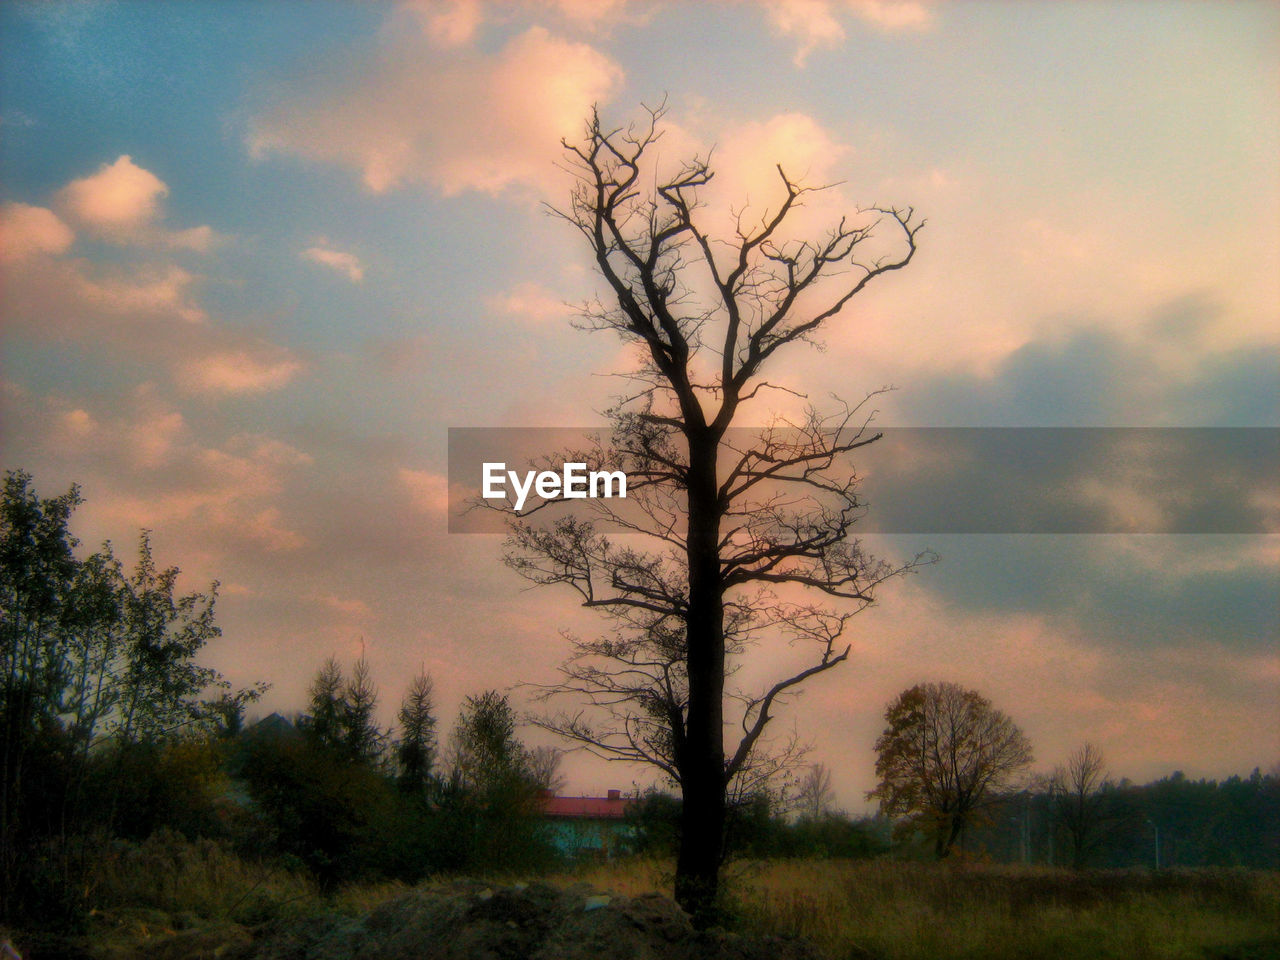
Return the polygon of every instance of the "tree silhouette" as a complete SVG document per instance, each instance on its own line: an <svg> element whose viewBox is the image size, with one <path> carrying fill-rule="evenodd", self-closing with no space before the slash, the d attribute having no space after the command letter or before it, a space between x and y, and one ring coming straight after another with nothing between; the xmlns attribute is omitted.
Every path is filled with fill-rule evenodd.
<svg viewBox="0 0 1280 960"><path fill-rule="evenodd" d="M1069 836L1072 866L1077 869L1084 866L1089 856L1102 840L1107 819L1104 790L1110 786L1105 759L1100 749L1091 742L1087 742L1070 754L1065 765L1055 768L1050 780L1050 788L1054 796L1056 812Z"/></svg>
<svg viewBox="0 0 1280 960"><path fill-rule="evenodd" d="M822 762L811 766L808 771L801 779L797 788L796 808L801 818L817 822L833 808L835 798L831 772Z"/></svg>
<svg viewBox="0 0 1280 960"><path fill-rule="evenodd" d="M330 656L324 662L313 680L309 690L309 714L303 725L308 734L319 743L332 747L338 746L343 739L344 691L346 680L341 665L335 657Z"/></svg>
<svg viewBox="0 0 1280 960"><path fill-rule="evenodd" d="M542 770L535 770L530 753L516 734L517 716L507 697L494 689L465 698L453 731L446 797L462 815L458 827L466 831L470 848L469 859L473 865L486 869L536 861L546 848L539 831L540 791L549 784L538 781L542 775L555 776L542 759Z"/></svg>
<svg viewBox="0 0 1280 960"><path fill-rule="evenodd" d="M40 871L59 871L61 904L43 903L39 909L63 909L79 896L71 879L69 838L90 825L118 828L117 815L145 821L123 796L124 789L158 785L158 765L152 761L131 772L129 765L139 758L163 758L168 745L211 733L265 690L265 684L233 692L217 670L197 662L207 643L221 635L214 617L217 582L205 593L177 594L178 567L160 568L154 560L149 533L142 531L135 568L127 575L108 542L84 560L75 556L78 543L67 526L80 498L78 487L52 499L39 499L26 472L7 471L0 500L0 912L9 912L25 898L35 904Z"/></svg>
<svg viewBox="0 0 1280 960"><path fill-rule="evenodd" d="M420 672L413 680L403 699L398 715L400 727L400 739L396 746L396 756L399 767L398 783L404 792L420 794L430 782L437 752L438 740L435 728L437 723L434 711L434 682L426 672Z"/></svg>
<svg viewBox="0 0 1280 960"><path fill-rule="evenodd" d="M589 500L594 518L563 517L549 527L521 521L513 526L506 561L534 584L564 584L614 621L614 635L596 641L578 641L555 692L587 700L599 710L549 717L547 724L604 756L653 763L679 785L683 795L681 836L675 880L676 899L701 921L710 918L718 887L730 782L759 769L761 738L781 701L803 681L846 660L850 648L840 640L849 617L873 601L876 586L915 565L891 566L869 556L849 537L862 509L846 455L876 440L862 403L823 414L812 407L794 421L755 412L770 423L760 430L735 430L774 386L760 377L781 350L813 340L872 280L911 262L921 226L911 209L872 206L840 218L817 240L791 237L793 215L820 187L805 186L778 167L778 199L758 221L739 214L726 240L712 235L698 193L714 176L708 157L692 157L672 173L660 170L655 158L663 109L658 107L638 126L610 129L593 110L581 142L563 144L577 182L566 208L554 211L581 233L608 288L605 297L585 306L580 324L639 346L643 364L629 376L635 389L608 413L612 435L567 457L628 474L627 501ZM799 658L782 678L755 688L726 686L737 659L764 638L791 642ZM805 598L806 589L847 603L828 608ZM725 721L736 720L742 732L726 750Z"/></svg>
<svg viewBox="0 0 1280 960"><path fill-rule="evenodd" d="M377 725L376 714L378 691L370 675L367 659L362 656L356 661L348 678L339 663L332 655L322 664L310 687L309 714L303 726L313 740L340 753L351 760L373 765L381 758L388 734Z"/></svg>
<svg viewBox="0 0 1280 960"><path fill-rule="evenodd" d="M924 828L934 839L935 856L945 859L977 813L996 798L999 790L1032 761L1031 743L1011 720L977 692L946 682L917 685L901 693L885 710L887 726L876 744L878 785L867 797L879 800L884 815L906 817L905 826Z"/></svg>

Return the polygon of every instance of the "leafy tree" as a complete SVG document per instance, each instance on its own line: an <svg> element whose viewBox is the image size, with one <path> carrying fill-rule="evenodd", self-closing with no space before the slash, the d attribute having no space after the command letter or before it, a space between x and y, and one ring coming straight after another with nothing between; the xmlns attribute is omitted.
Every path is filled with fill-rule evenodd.
<svg viewBox="0 0 1280 960"><path fill-rule="evenodd" d="M124 596L124 615L127 644L115 730L126 740L157 740L212 719L209 704L200 696L211 690L225 690L230 687L217 670L197 663L196 656L209 641L222 635L213 617L218 585L213 583L208 592L175 597L178 567L157 568L152 553L149 531L142 532L138 561Z"/></svg>
<svg viewBox="0 0 1280 960"><path fill-rule="evenodd" d="M527 752L515 733L516 715L507 697L494 690L466 697L453 733L452 777L469 790L480 795L513 779L528 779Z"/></svg>
<svg viewBox="0 0 1280 960"><path fill-rule="evenodd" d="M975 816L1032 760L1032 747L1020 728L979 693L948 682L917 685L901 693L885 710L886 727L876 744L878 785L867 797L878 799L883 815L906 818L906 825L923 828L933 839L935 857L946 858Z"/></svg>
<svg viewBox="0 0 1280 960"><path fill-rule="evenodd" d="M469 862L482 869L523 863L530 866L548 855L549 847L539 833L541 781L531 764L530 754L516 735L516 715L507 697L493 690L465 698L452 738L450 772L445 798L446 815L456 819L469 841Z"/></svg>
<svg viewBox="0 0 1280 960"><path fill-rule="evenodd" d="M324 891L331 892L342 882L377 873L379 849L384 838L379 829L393 808L394 790L369 764L353 763L339 746L324 743L313 736L267 736L251 737L239 770L255 803L262 831L258 839L259 845L297 859L314 875Z"/></svg>
<svg viewBox="0 0 1280 960"><path fill-rule="evenodd" d="M563 518L548 528L523 522L513 526L506 560L533 583L565 585L614 621L614 633L598 641L579 641L555 691L595 706L547 721L570 739L604 755L653 764L680 785L683 801L675 897L701 921L712 918L723 852L729 784L751 765L775 710L800 683L845 661L850 648L839 640L850 615L873 602L877 585L909 568L878 563L849 538L862 508L847 455L877 439L860 407L843 406L830 415L811 409L795 423L754 413L752 402L774 387L761 376L780 352L813 340L872 281L911 262L921 224L910 209L871 207L835 221L825 235L812 240L795 237L793 215L815 191L778 169L778 199L757 222L740 215L725 239L714 235L698 195L714 174L708 158L694 157L672 172L655 165L662 109L637 126L611 129L593 111L581 142L564 145L578 182L561 216L583 236L607 289L606 297L585 306L581 325L637 345L642 362L631 394L609 412L612 435L589 450L563 452L555 457L627 473L627 512L608 499L586 500L596 519ZM766 638L790 640L806 659L759 688L735 688L725 682L751 645ZM834 609L796 598L808 589L845 602ZM762 431L730 431L744 419L773 421ZM736 721L743 734L726 749L725 728ZM615 543L609 529L637 535Z"/></svg>
<svg viewBox="0 0 1280 960"><path fill-rule="evenodd" d="M60 625L68 604L67 597L77 569L73 551L78 543L68 530L68 520L81 499L77 486L57 498L40 499L31 487L31 476L19 470L6 473L0 508L0 870L4 870L0 906L7 913L18 887L17 868L26 855L32 815L38 813L28 781L32 760L44 767L54 742L65 741L57 727L63 681L67 673L67 646Z"/></svg>
<svg viewBox="0 0 1280 960"><path fill-rule="evenodd" d="M25 471L7 472L0 504L0 871L0 908L13 909L15 892L28 897L28 909L63 911L77 895L70 855L75 837L92 826L115 830L121 810L134 815L124 789L154 788L162 762L132 763L141 754L164 759L166 745L208 735L231 705L238 710L262 693L264 685L233 693L219 672L196 661L207 643L221 634L214 618L217 583L204 593L177 595L178 567L160 569L153 556L149 532L142 533L134 572L126 574L108 542L84 560L76 557L77 542L67 527L80 498L78 487L55 499L38 498ZM37 902L30 893L53 875L57 873L51 900ZM175 804L149 803L148 809L177 811ZM152 773L149 787L131 769Z"/></svg>

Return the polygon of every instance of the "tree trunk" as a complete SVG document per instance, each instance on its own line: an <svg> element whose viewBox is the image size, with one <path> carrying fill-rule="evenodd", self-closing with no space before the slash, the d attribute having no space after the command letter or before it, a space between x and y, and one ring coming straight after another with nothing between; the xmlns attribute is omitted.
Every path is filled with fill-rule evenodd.
<svg viewBox="0 0 1280 960"><path fill-rule="evenodd" d="M950 856L951 851L957 839L962 836L964 827L964 818L960 815L953 814L946 816L945 820L939 827L935 836L935 855L937 860L943 860Z"/></svg>
<svg viewBox="0 0 1280 960"><path fill-rule="evenodd" d="M683 799L680 844L675 877L675 899L701 926L712 922L723 850L725 818L725 790L723 732L724 649L723 602L719 555L719 513L716 478L718 441L712 432L705 429L689 436L688 540L689 604L686 639L689 692L685 755L680 770Z"/></svg>

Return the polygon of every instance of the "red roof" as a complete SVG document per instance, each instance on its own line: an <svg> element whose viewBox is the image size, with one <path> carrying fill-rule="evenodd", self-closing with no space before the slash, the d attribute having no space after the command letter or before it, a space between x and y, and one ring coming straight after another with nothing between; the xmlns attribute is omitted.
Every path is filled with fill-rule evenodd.
<svg viewBox="0 0 1280 960"><path fill-rule="evenodd" d="M599 819L622 819L630 799L616 795L605 797L548 797L543 799L543 807L544 815L552 817Z"/></svg>

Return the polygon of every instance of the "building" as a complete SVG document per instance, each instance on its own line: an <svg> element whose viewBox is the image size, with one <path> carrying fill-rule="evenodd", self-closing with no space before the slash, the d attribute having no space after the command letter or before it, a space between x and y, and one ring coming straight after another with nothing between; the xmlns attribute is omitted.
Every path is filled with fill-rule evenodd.
<svg viewBox="0 0 1280 960"><path fill-rule="evenodd" d="M627 851L635 835L635 828L626 820L626 812L633 800L622 796L620 790L609 790L605 797L565 797L546 794L542 798L543 814L551 842L562 855L573 859L586 858L607 859Z"/></svg>

